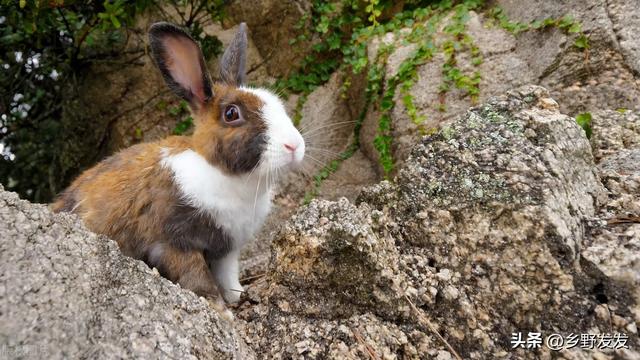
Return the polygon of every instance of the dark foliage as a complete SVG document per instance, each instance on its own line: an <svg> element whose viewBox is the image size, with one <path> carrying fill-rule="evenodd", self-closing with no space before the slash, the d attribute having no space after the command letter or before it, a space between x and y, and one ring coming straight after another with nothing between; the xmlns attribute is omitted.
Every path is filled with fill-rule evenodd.
<svg viewBox="0 0 640 360"><path fill-rule="evenodd" d="M38 202L47 202L76 176L81 169L90 165L105 155L105 146L99 142L105 130L101 119L93 119L87 104L78 103L79 93L85 90L82 85L93 64L112 61L116 63L126 57L128 62L147 55L143 46L131 47L131 36L144 36L139 29L133 29L134 18L144 11L155 11L157 18L163 18L187 27L193 36L199 37L206 56L216 56L221 50L221 42L213 36L202 36L202 20L219 20L224 1L199 1L177 0L161 2L146 0L127 1L51 0L0 0L0 181L6 189L17 192L24 198ZM166 11L175 8L176 18L172 18Z"/></svg>

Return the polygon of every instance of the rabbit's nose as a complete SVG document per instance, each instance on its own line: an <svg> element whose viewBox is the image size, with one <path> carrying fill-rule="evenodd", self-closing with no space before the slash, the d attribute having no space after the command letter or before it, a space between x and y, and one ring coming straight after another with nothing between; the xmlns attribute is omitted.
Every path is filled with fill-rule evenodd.
<svg viewBox="0 0 640 360"><path fill-rule="evenodd" d="M284 146L289 152L294 153L298 146L297 144L291 144L285 143Z"/></svg>

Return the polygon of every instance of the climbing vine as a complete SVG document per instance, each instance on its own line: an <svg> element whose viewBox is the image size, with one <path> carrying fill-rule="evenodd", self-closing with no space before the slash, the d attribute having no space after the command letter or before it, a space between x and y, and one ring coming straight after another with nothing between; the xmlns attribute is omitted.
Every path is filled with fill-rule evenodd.
<svg viewBox="0 0 640 360"><path fill-rule="evenodd" d="M574 19L571 15L566 15L560 18L547 18L539 20L535 20L528 23L523 23L509 20L503 9L497 6L487 10L488 19L507 31L515 35L524 32L534 30L541 30L547 28L557 28L570 35L575 34L577 35L574 40L574 46L579 49L586 50L590 49L589 39L583 31L581 24ZM489 22L489 25L494 25L493 23Z"/></svg>
<svg viewBox="0 0 640 360"><path fill-rule="evenodd" d="M305 194L304 201L305 204L309 203L317 194L324 180L328 178L333 173L338 170L341 163L351 157L360 148L360 130L371 104L376 101L380 94L384 77L384 63L391 52L392 46L386 46L378 52L376 62L369 69L367 75L367 87L365 93L365 103L356 121L353 132L354 135L353 140L346 150L339 154L337 158L331 161L326 165L314 176L312 189Z"/></svg>
<svg viewBox="0 0 640 360"><path fill-rule="evenodd" d="M481 51L467 31L467 23L470 18L470 11L483 11L485 15L485 26L498 26L515 35L528 31L556 28L574 37L574 46L586 52L589 48L589 40L582 30L580 23L570 16L543 19L525 23L511 21L500 7L487 8L484 0L407 1L402 11L388 15L394 2L381 0L370 0L363 2L352 0L330 3L316 0L310 15L302 19L298 27L308 29L291 43L310 41L314 44L311 53L303 61L299 69L275 85L285 92L301 93L294 116L294 123L299 124L302 118L301 110L308 95L317 87L325 83L335 71L341 71L343 80L342 91L343 95L351 84L352 77L367 69L365 106L356 122L354 137L354 142L343 152L321 169L314 178L314 186L304 199L308 201L315 196L323 181L339 168L341 163L355 153L359 146L359 130L363 120L371 108L377 109L378 119L377 132L373 144L379 156L379 162L387 178L394 172L392 112L399 98L407 115L421 134L433 130L424 128L426 118L415 104L411 91L418 78L418 70L420 66L432 60L437 53L443 55L442 82L438 85L440 103L434 105L441 111L446 111L446 94L453 89L459 90L474 103L479 99L482 75L478 68L484 61ZM385 74L387 60L398 44L413 46L413 53L398 65L396 74ZM368 46L375 37L380 41L373 63L369 61ZM471 66L460 66L458 62L459 55L464 53L469 58ZM393 34L392 43L384 43L382 39L384 34Z"/></svg>

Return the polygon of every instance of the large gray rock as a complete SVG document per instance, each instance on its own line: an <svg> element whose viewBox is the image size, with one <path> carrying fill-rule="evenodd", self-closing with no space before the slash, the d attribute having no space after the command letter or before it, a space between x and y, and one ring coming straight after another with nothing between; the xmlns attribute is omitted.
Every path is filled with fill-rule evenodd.
<svg viewBox="0 0 640 360"><path fill-rule="evenodd" d="M65 214L53 215L45 205L35 205L19 199L16 194L3 191L0 187L0 357L37 359L90 358L176 358L180 359L213 358L217 359L252 358L252 354L238 338L233 326L208 305L207 301L161 277L141 262L121 255L115 242L87 231L76 216Z"/></svg>
<svg viewBox="0 0 640 360"><path fill-rule="evenodd" d="M591 140L594 156L599 161L602 159L626 149L640 148L640 111L635 111L621 110L617 111L609 110L600 110L592 113L592 135Z"/></svg>
<svg viewBox="0 0 640 360"><path fill-rule="evenodd" d="M587 240L583 246L582 256L601 273L613 280L619 287L630 289L630 294L635 300L636 305L630 309L635 315L636 319L640 321L640 254L640 146L633 149L623 149L603 159L598 166L600 176L608 191L609 195L606 203L601 209L598 220L591 223L589 227Z"/></svg>
<svg viewBox="0 0 640 360"><path fill-rule="evenodd" d="M327 83L317 88L309 94L305 103L301 110L301 117L300 128L307 145L306 155L308 160L304 171L307 181L302 183L296 175L295 183L307 190L312 183L312 177L318 174L320 169L336 158L351 145L354 140L354 129L357 119L364 105L364 97L362 93L358 93L362 79L357 77L349 80L353 83L346 94L342 88L344 76L336 71ZM380 180L375 170L369 159L363 156L361 152L357 152L352 157L341 163L335 174L330 177L328 183L323 183L318 195L322 198L334 200L342 196L354 199L359 189L365 186L370 185Z"/></svg>
<svg viewBox="0 0 640 360"><path fill-rule="evenodd" d="M591 144L598 163L599 175L608 192L607 200L600 209L597 220L589 222L587 236L582 254L591 271L597 276L608 278L612 289L628 289L628 302L632 304L629 308L630 314L635 317L635 322L630 322L613 314L612 319L629 332L637 335L637 324L640 320L640 113L631 111L599 111L593 114Z"/></svg>
<svg viewBox="0 0 640 360"><path fill-rule="evenodd" d="M540 0L529 1L525 3L515 0L499 0L495 2L503 8L511 18L518 21L527 22L537 19L551 17L558 18L568 14L579 20L583 24L583 28L591 35L605 40L611 50L619 51L623 56L623 64L632 69L636 74L640 74L640 40L636 35L640 26L640 17L637 12L640 4L637 0L611 0L607 1L593 0L570 0L560 2L556 1Z"/></svg>
<svg viewBox="0 0 640 360"><path fill-rule="evenodd" d="M640 40L637 35L637 30L640 29L640 16L637 9L640 8L640 2L637 0L613 0L607 2L607 11L613 25L613 29L615 32L623 55L628 66L634 70L636 74L640 74Z"/></svg>
<svg viewBox="0 0 640 360"><path fill-rule="evenodd" d="M603 269L616 264L636 264L637 251L630 247L625 260L604 256L595 260L583 255L584 246L598 246L598 239L591 236L584 223L596 220L599 205L605 205L607 189L600 183L588 140L573 118L560 113L558 105L544 88L527 86L487 101L418 143L394 183L384 182L363 190L355 206L345 199L336 202L316 201L301 210L284 227L273 243L271 269L267 276L247 288L249 301L239 308L240 328L256 351L275 357L310 358L340 357L423 358L449 359L455 351L464 359L509 358L549 358L559 356L570 359L610 356L626 359L637 358L638 297L635 282L623 281ZM600 354L576 349L552 353L547 347L536 351L510 348L511 333L537 331L546 336L555 333L627 333L629 349L606 350Z"/></svg>
<svg viewBox="0 0 640 360"><path fill-rule="evenodd" d="M559 103L561 112L574 116L583 112L594 112L599 109L637 108L640 97L640 40L632 35L640 32L640 22L637 10L639 4L637 0L598 1L558 1L538 0L528 2L501 0L491 4L501 6L510 20L527 23L534 20L572 15L581 24L589 39L590 49L585 52L573 46L576 34L568 34L556 28L529 31L514 35L497 26L486 14L471 12L466 25L466 32L476 45L483 59L481 64L474 65L469 50L459 50L456 54L457 67L467 74L478 72L481 76L479 100L482 101L516 87L531 83L545 86ZM410 92L419 114L427 119L422 126L429 130L451 120L474 104L466 92L454 88L443 95L439 87L443 80L444 55L438 50L433 58L417 68L418 76ZM408 157L410 150L420 136L419 127L412 122L403 103L401 93L397 90L391 115L394 159L400 164ZM416 46L403 40L406 31L398 31L373 40L369 45L369 60L374 61L380 43L394 44L394 50L385 66L385 80L395 75L401 63L412 56ZM378 157L373 140L377 133L379 114L372 110L367 116L363 130L365 155L377 161ZM433 39L437 47L452 37L441 30ZM446 111L438 107L442 102ZM448 22L446 17L440 29Z"/></svg>

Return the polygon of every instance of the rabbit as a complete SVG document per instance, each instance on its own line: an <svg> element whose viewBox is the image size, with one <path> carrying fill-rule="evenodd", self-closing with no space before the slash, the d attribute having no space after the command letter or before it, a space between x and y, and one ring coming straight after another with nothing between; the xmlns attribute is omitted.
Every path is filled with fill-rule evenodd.
<svg viewBox="0 0 640 360"><path fill-rule="evenodd" d="M302 162L305 152L304 140L286 112L281 100L269 90L246 86L247 27L243 22L221 58L220 81L213 84L198 43L178 26L164 22L152 24L149 31L151 54L165 81L174 94L188 102L195 126L192 136L171 136L159 141L134 145L107 158L81 174L54 202L53 211L77 213L89 229L114 239L123 253L157 268L161 275L202 296L219 299L221 294L227 303L237 302L243 289L239 281L239 255L241 250L257 233L270 211L274 175L297 168Z"/></svg>

